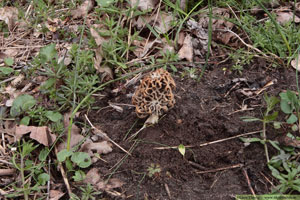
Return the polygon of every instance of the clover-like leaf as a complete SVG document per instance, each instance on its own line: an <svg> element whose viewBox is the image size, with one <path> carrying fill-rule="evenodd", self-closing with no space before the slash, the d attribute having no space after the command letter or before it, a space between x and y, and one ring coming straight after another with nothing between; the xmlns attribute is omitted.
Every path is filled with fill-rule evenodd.
<svg viewBox="0 0 300 200"><path fill-rule="evenodd" d="M62 119L62 115L58 112L48 111L46 111L45 116L50 120L53 122L57 122L61 120Z"/></svg>
<svg viewBox="0 0 300 200"><path fill-rule="evenodd" d="M71 160L72 162L77 164L78 166L82 168L86 168L90 166L91 164L91 159L88 153L82 152L77 152L72 155Z"/></svg>
<svg viewBox="0 0 300 200"><path fill-rule="evenodd" d="M59 162L61 162L65 161L67 157L71 156L73 153L72 151L68 151L67 149L65 149L61 150L57 155L57 158Z"/></svg>
<svg viewBox="0 0 300 200"><path fill-rule="evenodd" d="M45 185L47 181L51 180L50 179L50 176L48 174L44 173L40 174L38 177L38 181L40 185Z"/></svg>
<svg viewBox="0 0 300 200"><path fill-rule="evenodd" d="M36 101L33 96L26 94L22 95L21 95L16 98L13 103L10 111L10 115L13 117L19 116L21 113L30 109L36 104Z"/></svg>

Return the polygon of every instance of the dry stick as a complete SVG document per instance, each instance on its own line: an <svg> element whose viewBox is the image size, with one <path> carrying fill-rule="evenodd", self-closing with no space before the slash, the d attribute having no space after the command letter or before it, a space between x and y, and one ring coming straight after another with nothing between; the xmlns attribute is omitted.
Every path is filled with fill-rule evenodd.
<svg viewBox="0 0 300 200"><path fill-rule="evenodd" d="M248 186L251 192L255 199L256 200L257 200L256 195L251 185L249 177L246 170L244 169L243 168L243 173L247 181Z"/></svg>
<svg viewBox="0 0 300 200"><path fill-rule="evenodd" d="M259 173L262 175L274 188L274 186L273 182L270 181L268 177L267 177L261 172Z"/></svg>
<svg viewBox="0 0 300 200"><path fill-rule="evenodd" d="M159 13L160 13L160 9L162 0L160 0L159 3L158 7L157 8L157 14L156 14L152 28L154 28L155 25L157 21ZM149 41L151 34L151 30L148 36L143 50L143 55L144 53L146 49L145 49ZM144 27L146 24L145 22L145 24Z"/></svg>
<svg viewBox="0 0 300 200"><path fill-rule="evenodd" d="M51 171L50 166L51 168L50 163L51 165L51 159L49 158L48 162L49 176L50 177L47 184L47 200L51 199L50 198L50 183L51 175Z"/></svg>
<svg viewBox="0 0 300 200"><path fill-rule="evenodd" d="M186 148L201 147L209 145L218 143L226 141L240 137L254 134L259 133L262 131L260 130L258 131L250 132L234 136L227 138L214 141L200 144L201 145L189 145L185 146ZM162 150L169 149L176 149L179 147L177 146L173 146L169 147L154 147L154 149Z"/></svg>
<svg viewBox="0 0 300 200"><path fill-rule="evenodd" d="M0 163L3 163L8 165L13 166L13 164L5 160L0 159Z"/></svg>
<svg viewBox="0 0 300 200"><path fill-rule="evenodd" d="M231 7L227 2L226 4L229 8L236 19L240 24L241 26L242 24L240 20L235 13ZM249 41L251 41L249 36L245 30L243 29L242 29L244 33L247 37Z"/></svg>
<svg viewBox="0 0 300 200"><path fill-rule="evenodd" d="M2 135L3 148L0 143L0 151L4 154L2 155L6 155L6 150L5 152L6 146L4 132L2 132L1 137Z"/></svg>
<svg viewBox="0 0 300 200"><path fill-rule="evenodd" d="M62 165L60 164L62 163L58 163L59 168L61 172L61 174L63 178L64 182L68 192L69 197L71 197L72 193L70 185L67 178L66 174ZM55 152L57 158L58 151L56 145L55 147Z"/></svg>
<svg viewBox="0 0 300 200"><path fill-rule="evenodd" d="M107 134L102 131L98 129L94 126L93 125L88 118L86 114L85 113L85 117L88 122L92 128L93 129L98 133L96 134L99 134L103 139L107 139L108 140L118 147L119 148L126 153L131 156L131 154L115 142L110 138L107 136Z"/></svg>
<svg viewBox="0 0 300 200"><path fill-rule="evenodd" d="M128 42L127 40L128 45L128 49L126 55L126 60L128 60L129 56L129 50L131 43L131 37L132 23L133 9L130 14L130 21L129 25L128 38Z"/></svg>
<svg viewBox="0 0 300 200"><path fill-rule="evenodd" d="M0 169L0 176L7 176L15 174L15 169Z"/></svg>
<svg viewBox="0 0 300 200"><path fill-rule="evenodd" d="M225 170L230 169L238 168L243 167L243 164L236 164L238 165L227 166L229 167L224 167L216 169L204 171L199 171L195 173L200 174L211 173Z"/></svg>
<svg viewBox="0 0 300 200"><path fill-rule="evenodd" d="M34 46L23 46L9 47L0 47L0 50L13 49L19 49L34 48L41 48L45 46L46 45L36 45Z"/></svg>
<svg viewBox="0 0 300 200"><path fill-rule="evenodd" d="M269 56L268 56L262 52L262 51L257 48L252 46L252 45L247 44L239 35L232 31L228 29L218 29L216 30L227 32L229 32L235 35L243 44L249 48L250 48L256 51L261 54L265 57L269 58ZM279 57L276 55L272 53L269 53L276 58L276 59L281 60L280 57Z"/></svg>
<svg viewBox="0 0 300 200"><path fill-rule="evenodd" d="M129 141L136 137L138 134L139 133L147 127L145 123L141 129L140 129L135 133L128 138L127 141Z"/></svg>
<svg viewBox="0 0 300 200"><path fill-rule="evenodd" d="M165 183L164 185L169 198L169 199L173 199L171 197L171 195L168 185Z"/></svg>

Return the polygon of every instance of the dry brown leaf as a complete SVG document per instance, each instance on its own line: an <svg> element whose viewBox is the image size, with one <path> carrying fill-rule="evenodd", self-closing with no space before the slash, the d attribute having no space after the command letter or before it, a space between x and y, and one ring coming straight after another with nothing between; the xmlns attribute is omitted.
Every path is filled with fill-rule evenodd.
<svg viewBox="0 0 300 200"><path fill-rule="evenodd" d="M293 18L295 23L299 23L300 22L300 18L296 15L294 16L293 12L289 11L290 12L277 12L277 14L276 12L277 16L276 20L281 24L284 24L288 22L293 20Z"/></svg>
<svg viewBox="0 0 300 200"><path fill-rule="evenodd" d="M163 12L162 11L157 14L159 15L145 16L139 16L139 17L135 23L134 21L134 25L136 25L138 29L144 28L145 24L149 24L154 27L155 30L159 33L161 33L163 34L169 31L172 27L171 25L172 23L175 19L172 14L173 13L169 13ZM153 25L154 23L154 26Z"/></svg>
<svg viewBox="0 0 300 200"><path fill-rule="evenodd" d="M50 200L58 200L63 196L64 196L65 193L61 191L57 190L50 190Z"/></svg>
<svg viewBox="0 0 300 200"><path fill-rule="evenodd" d="M111 68L105 65L101 65L102 59L102 48L100 45L95 51L94 66L98 73L99 71L102 75L101 79L104 80L105 78L105 81L107 76L109 80L113 79L113 72Z"/></svg>
<svg viewBox="0 0 300 200"><path fill-rule="evenodd" d="M190 62L194 61L193 60L193 51L192 38L188 33L185 37L183 44L183 45L179 51L178 54L179 59L185 59Z"/></svg>
<svg viewBox="0 0 300 200"><path fill-rule="evenodd" d="M125 183L122 181L116 178L112 178L107 181L109 182L103 181L101 181L96 184L98 185L96 185L98 190L100 190L109 191L113 189L122 187Z"/></svg>
<svg viewBox="0 0 300 200"><path fill-rule="evenodd" d="M145 10L152 9L154 8L158 1L156 0L131 0L131 7L136 7L141 10Z"/></svg>
<svg viewBox="0 0 300 200"><path fill-rule="evenodd" d="M45 24L45 25L48 29L48 30L52 32L56 32L57 31L57 27L48 23L47 21Z"/></svg>
<svg viewBox="0 0 300 200"><path fill-rule="evenodd" d="M45 146L49 146L53 144L56 139L56 136L50 132L49 128L45 126L39 127L34 126L30 126L20 125L21 126L16 126L16 129L15 134L17 139L20 139L23 135L29 133L30 131L30 138L31 138L44 145Z"/></svg>
<svg viewBox="0 0 300 200"><path fill-rule="evenodd" d="M84 135L83 137L80 133L80 128L78 128L73 122L71 129L71 133L70 148L74 147L76 145L84 139ZM69 126L71 113L66 113L64 116L64 124L65 130L66 130L64 134L65 134L63 138L64 140L64 142L63 142L58 145L58 152L66 148L67 146L67 142L68 126Z"/></svg>
<svg viewBox="0 0 300 200"><path fill-rule="evenodd" d="M85 16L87 15L89 11L91 11L94 6L94 1L90 0L85 0L78 8L72 11L71 12L72 15L74 19L80 18Z"/></svg>
<svg viewBox="0 0 300 200"><path fill-rule="evenodd" d="M18 18L18 9L14 7L2 7L4 8L0 8L0 20L5 21L5 22L7 25L9 30L12 31Z"/></svg>
<svg viewBox="0 0 300 200"><path fill-rule="evenodd" d="M291 146L296 148L300 148L300 141L296 139L294 139L286 135L281 138L281 143L285 145L286 146Z"/></svg>
<svg viewBox="0 0 300 200"><path fill-rule="evenodd" d="M90 31L92 36L95 40L96 44L99 46L103 44L103 42L106 42L107 40L107 39L103 37L98 34L97 29L99 30L100 28L104 28L100 25L94 25L94 26L90 28Z"/></svg>
<svg viewBox="0 0 300 200"><path fill-rule="evenodd" d="M232 37L233 39L235 36L233 33L229 32L224 32L226 33L222 32L216 32L216 38L217 40L222 42L222 43L227 45L230 41Z"/></svg>
<svg viewBox="0 0 300 200"><path fill-rule="evenodd" d="M170 45L170 41L169 43L164 37L162 40L162 52L166 53L167 51L172 52L176 51L175 50L172 42Z"/></svg>
<svg viewBox="0 0 300 200"><path fill-rule="evenodd" d="M106 154L111 152L112 150L112 144L106 141L99 142L95 143L93 141L89 140L88 140L82 145L81 150L82 152L86 152L91 156L93 156L93 151L95 151L99 154Z"/></svg>
<svg viewBox="0 0 300 200"><path fill-rule="evenodd" d="M16 55L20 52L16 49L8 49L4 51L4 54L8 55L6 56L9 57L13 57L18 56Z"/></svg>
<svg viewBox="0 0 300 200"><path fill-rule="evenodd" d="M297 70L300 71L300 55L298 55L298 61L297 63L297 58L293 59L291 62L292 67Z"/></svg>
<svg viewBox="0 0 300 200"><path fill-rule="evenodd" d="M178 40L177 43L181 46L182 46L185 38L185 33L181 31L179 34Z"/></svg>
<svg viewBox="0 0 300 200"><path fill-rule="evenodd" d="M111 107L118 112L122 113L123 112L123 108L113 103L109 102L109 106Z"/></svg>
<svg viewBox="0 0 300 200"><path fill-rule="evenodd" d="M97 184L98 182L102 180L100 175L99 173L99 169L97 168L93 168L91 169L90 169L86 175L86 176L83 182L87 184L89 183L93 185Z"/></svg>
<svg viewBox="0 0 300 200"><path fill-rule="evenodd" d="M20 74L11 82L11 86L13 87L17 87L25 78L25 75L21 74Z"/></svg>

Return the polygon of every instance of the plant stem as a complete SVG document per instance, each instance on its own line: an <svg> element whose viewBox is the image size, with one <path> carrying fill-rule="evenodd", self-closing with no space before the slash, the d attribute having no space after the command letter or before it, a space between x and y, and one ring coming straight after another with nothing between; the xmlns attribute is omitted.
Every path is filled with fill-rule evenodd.
<svg viewBox="0 0 300 200"><path fill-rule="evenodd" d="M24 199L27 200L28 200L28 196L27 191L25 188L25 183L24 168L24 158L22 154L21 157L21 164L20 169L22 184L24 195Z"/></svg>
<svg viewBox="0 0 300 200"><path fill-rule="evenodd" d="M267 159L267 163L269 163L269 157L267 144L266 133L266 123L267 122L263 121L263 136L264 146L266 158Z"/></svg>

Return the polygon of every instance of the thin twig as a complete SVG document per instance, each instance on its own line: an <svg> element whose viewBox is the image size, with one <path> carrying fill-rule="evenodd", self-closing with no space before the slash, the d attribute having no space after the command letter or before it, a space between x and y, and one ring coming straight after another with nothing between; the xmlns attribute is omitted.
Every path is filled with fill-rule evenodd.
<svg viewBox="0 0 300 200"><path fill-rule="evenodd" d="M132 155L118 144L112 140L112 139L107 136L107 134L102 131L98 129L94 126L93 125L88 118L86 114L85 113L85 117L88 122L92 128L95 132L96 133L103 138L110 141L111 142L119 148L126 153L131 156Z"/></svg>
<svg viewBox="0 0 300 200"><path fill-rule="evenodd" d="M165 189L168 195L169 199L173 199L171 198L171 194L168 186L165 182L164 187L165 185Z"/></svg>
<svg viewBox="0 0 300 200"><path fill-rule="evenodd" d="M226 141L237 138L244 136L250 135L258 133L262 132L261 131L260 129L259 131L255 131L242 134L234 136L227 138L222 139L210 142L199 144L201 145L187 145L184 147L188 148L201 147L209 145L218 143ZM154 149L162 150L169 149L176 149L179 147L177 146L172 146L168 147L154 147Z"/></svg>
<svg viewBox="0 0 300 200"><path fill-rule="evenodd" d="M262 55L267 58L269 58L269 56L268 56L260 50L258 48L251 46L253 45L248 44L237 34L229 29L216 29L219 31L229 32L236 36L243 44L249 48L254 50ZM279 60L281 60L278 56L272 53L270 53L272 56Z"/></svg>
<svg viewBox="0 0 300 200"><path fill-rule="evenodd" d="M137 131L137 132L133 134L128 138L127 137L127 141L129 141L135 138L138 134L139 133L147 127L145 123L142 128Z"/></svg>
<svg viewBox="0 0 300 200"><path fill-rule="evenodd" d="M248 186L251 192L255 199L256 200L257 200L256 195L251 185L251 183L248 175L246 170L244 169L243 168L243 173L247 181Z"/></svg>
<svg viewBox="0 0 300 200"><path fill-rule="evenodd" d="M69 197L71 197L72 193L71 188L69 183L64 169L62 165L60 164L62 163L58 163L59 168L64 181L66 187L68 192ZM58 151L56 145L55 147L55 152L57 158Z"/></svg>
<svg viewBox="0 0 300 200"><path fill-rule="evenodd" d="M227 166L229 167L224 167L216 169L211 170L201 171L195 172L198 174L212 173L225 170L237 168L243 167L243 164L236 164L238 165Z"/></svg>
<svg viewBox="0 0 300 200"><path fill-rule="evenodd" d="M13 169L0 169L0 176L9 176L15 174L15 171L17 170Z"/></svg>
<svg viewBox="0 0 300 200"><path fill-rule="evenodd" d="M48 164L49 177L50 177L47 184L47 200L51 199L50 198L50 187L51 173L51 168L50 163L51 165L51 160L49 157Z"/></svg>

